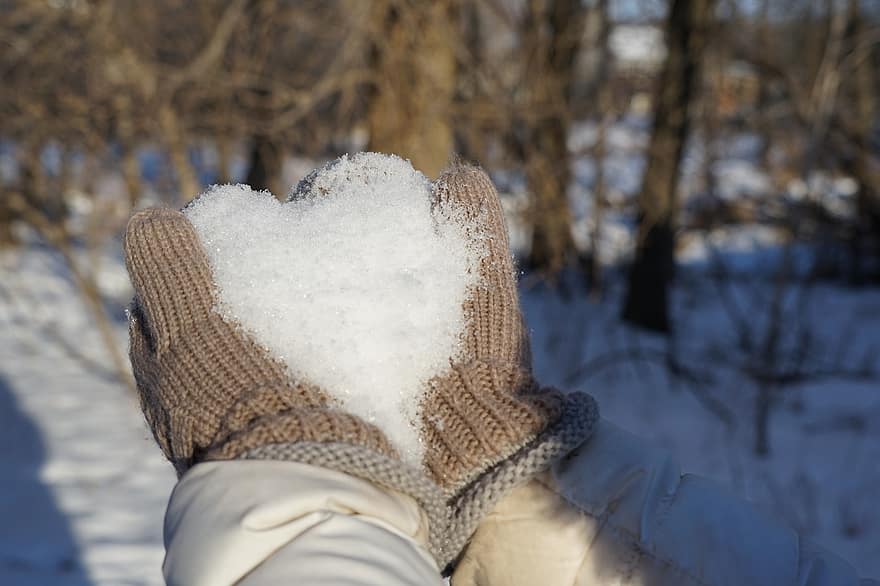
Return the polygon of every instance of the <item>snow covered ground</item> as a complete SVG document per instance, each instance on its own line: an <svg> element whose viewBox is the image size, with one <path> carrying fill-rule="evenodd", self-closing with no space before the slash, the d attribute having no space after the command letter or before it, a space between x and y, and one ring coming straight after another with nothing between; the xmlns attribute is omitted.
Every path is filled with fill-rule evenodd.
<svg viewBox="0 0 880 586"><path fill-rule="evenodd" d="M686 471L709 476L852 562L864 575L880 576L880 512L874 495L880 476L880 291L803 280L799 262L813 258L815 252L801 247L784 248L777 233L763 225L744 225L686 238L679 253L682 267L673 297L676 332L671 341L633 331L618 320L623 284L617 263L632 245L628 215L611 213L604 231L607 288L602 301L592 301L579 289L566 297L526 275L522 283L523 303L532 332L537 373L544 383L589 391L597 397L605 417L670 449ZM0 486L0 585L161 584L162 514L175 476L163 460L143 422L135 398L112 380L101 343L58 255L34 242L19 250L0 253L0 459L5 481ZM641 129L615 129L611 197L630 198L637 183ZM117 241L102 258L99 283L113 313L120 347L125 345L123 309L130 293ZM755 456L755 401L762 389L773 396L767 457ZM580 230L589 229L590 161L577 162L573 190ZM735 198L735 184L747 186L763 179L749 168L750 154L725 158L731 179L721 192ZM499 176L513 221L523 194L516 175ZM780 282L778 267L789 252L795 259L794 279ZM521 250L526 234L512 221L513 241ZM846 201L845 184L831 201ZM589 145L589 127L577 139Z"/></svg>
<svg viewBox="0 0 880 586"><path fill-rule="evenodd" d="M0 584L28 586L105 584L122 585L161 584L163 509L175 479L173 471L160 455L141 416L135 397L112 379L100 365L108 364L101 344L59 260L47 250L36 247L0 257L0 457L4 479L0 493ZM109 258L104 279L107 293L126 276L118 259ZM123 298L110 297L118 301L117 313L122 316ZM120 319L118 335L122 346L124 327Z"/></svg>
<svg viewBox="0 0 880 586"><path fill-rule="evenodd" d="M880 478L880 353L880 294L875 290L851 290L829 285L814 285L803 300L795 288L785 293L781 338L771 372L781 374L796 370L804 352L803 375L777 387L778 402L769 421L769 454L762 458L755 454L755 400L760 388L758 372L763 368L769 322L766 301L774 295L773 280L748 277L721 286L740 303L754 348L742 350L737 328L715 285L702 271L683 276L674 296L677 331L672 342L625 327L618 318L623 291L620 280L613 281L606 300L566 299L539 284L523 291L524 308L531 328L536 373L544 383L588 391L598 399L604 417L668 449L680 461L683 471L708 476L854 564L863 575L880 576L880 511L874 497ZM672 375L667 365L670 355L680 372Z"/></svg>

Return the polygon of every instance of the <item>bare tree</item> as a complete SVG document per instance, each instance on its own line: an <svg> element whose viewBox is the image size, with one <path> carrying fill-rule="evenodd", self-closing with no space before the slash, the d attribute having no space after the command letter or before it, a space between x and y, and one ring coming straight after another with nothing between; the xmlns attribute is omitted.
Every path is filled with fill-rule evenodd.
<svg viewBox="0 0 880 586"><path fill-rule="evenodd" d="M593 187L593 224L590 236L590 262L587 271L591 295L595 300L601 297L603 289L603 281L601 257L602 228L605 215L607 192L605 166L607 151L607 138L608 130L614 118L612 103L612 86L609 80L613 56L610 50L609 37L611 26L608 0L598 0L596 7L595 25L598 29L598 62L594 78L591 96L596 105L596 115L598 119L598 131L593 153L596 169Z"/></svg>
<svg viewBox="0 0 880 586"><path fill-rule="evenodd" d="M423 2L419 0L376 0L373 4L371 19L372 58L374 69L374 87L369 110L370 150L397 154L410 159L415 167L429 176L436 176L448 162L453 149L452 104L456 86L455 46L458 42L458 8L456 0L441 0L434 2Z"/></svg>
<svg viewBox="0 0 880 586"><path fill-rule="evenodd" d="M635 325L660 332L668 332L670 328L668 313L668 291L674 275L675 229L679 167L688 132L690 99L698 86L702 53L707 43L713 12L713 0L673 0L667 23L667 58L659 79L654 103L654 125L647 155L647 166L639 196L639 226L634 260L630 272L622 318Z"/></svg>
<svg viewBox="0 0 880 586"><path fill-rule="evenodd" d="M849 74L844 88L849 95L852 106L841 112L841 116L848 118L846 125L852 129L852 149L844 157L844 167L857 181L856 203L857 207L852 240L853 263L852 270L852 281L863 282L866 272L865 256L870 255L880 261L880 172L874 170L872 136L878 112L877 103L877 61L869 35L869 29L858 0L850 0L847 9L847 24L845 36L848 43L849 52L845 60Z"/></svg>
<svg viewBox="0 0 880 586"><path fill-rule="evenodd" d="M191 5L174 1L92 3L21 0L5 4L0 14L0 70L6 91L0 92L1 136L15 161L15 173L0 175L0 239L13 240L12 221L23 223L59 254L103 341L113 369L121 380L130 382L122 349L98 281L100 254L114 240L145 188L137 152L145 144L157 146L173 171L174 182L156 182L149 187L161 191L166 200L179 204L197 194L202 187L191 159L195 144L214 138L225 146L257 135L278 144L310 131L311 113L336 114L339 108L351 106L339 96L361 89L367 80L365 63L349 40L358 11L333 11L331 3L314 1L295 3L267 0L208 1ZM97 179L119 172L125 186L117 193L97 192ZM327 114L325 128L348 125L350 118ZM58 169L45 163L46 152L60 152ZM266 172L267 182L278 177L277 168ZM80 170L74 171L72 159L85 160ZM325 145L327 133L313 141ZM321 26L307 18L324 18ZM86 202L79 209L70 202Z"/></svg>
<svg viewBox="0 0 880 586"><path fill-rule="evenodd" d="M530 266L552 277L561 271L575 253L567 191L571 176L567 143L571 114L571 93L576 60L580 50L586 17L586 6L579 0L528 0L523 34L526 63L527 109L522 118L524 125L520 137L527 182L531 198L528 216L532 229L531 246L528 261Z"/></svg>

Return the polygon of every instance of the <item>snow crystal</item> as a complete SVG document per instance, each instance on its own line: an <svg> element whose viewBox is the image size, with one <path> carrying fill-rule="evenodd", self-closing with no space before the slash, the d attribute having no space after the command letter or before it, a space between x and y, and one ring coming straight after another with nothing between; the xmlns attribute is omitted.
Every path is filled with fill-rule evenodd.
<svg viewBox="0 0 880 586"><path fill-rule="evenodd" d="M351 412L379 426L408 462L417 463L424 452L419 439L418 408L427 379L442 373L457 354L465 325L462 306L468 288L474 286L482 249L465 235L469 229L454 211L432 207L431 183L404 159L369 152L343 157L307 176L283 204L267 192L257 192L244 185L213 186L185 210L206 248L219 292L218 312L239 324L288 367L292 377L319 385Z"/></svg>

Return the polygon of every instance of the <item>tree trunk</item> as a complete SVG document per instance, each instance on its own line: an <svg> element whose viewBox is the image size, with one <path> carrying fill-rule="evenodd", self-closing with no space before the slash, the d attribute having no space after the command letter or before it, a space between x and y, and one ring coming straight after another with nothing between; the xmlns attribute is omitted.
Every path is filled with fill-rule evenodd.
<svg viewBox="0 0 880 586"><path fill-rule="evenodd" d="M0 249L11 247L17 244L18 240L13 229L13 224L18 218L15 212L9 202L9 196L5 187L0 193Z"/></svg>
<svg viewBox="0 0 880 586"><path fill-rule="evenodd" d="M770 154L773 135L773 124L768 113L772 104L770 89L771 79L764 72L760 72L758 93L755 114L756 127L754 131L761 139L760 151L758 157L762 168L771 176ZM759 51L772 51L772 46L771 40L772 36L769 20L769 5L772 0L763 0L758 14L757 35L757 46Z"/></svg>
<svg viewBox="0 0 880 586"><path fill-rule="evenodd" d="M143 183L141 179L141 170L140 165L137 159L136 146L128 140L122 139L121 144L122 154L121 167L123 178L125 184L128 197L129 206L132 210L136 207L143 193Z"/></svg>
<svg viewBox="0 0 880 586"><path fill-rule="evenodd" d="M369 135L369 150L396 154L410 160L414 167L430 177L436 177L449 161L453 147L453 133L450 121L456 74L455 46L457 41L457 13L454 0L439 0L435 2L378 0L374 5L372 16L372 61L375 74L375 84L368 115Z"/></svg>
<svg viewBox="0 0 880 586"><path fill-rule="evenodd" d="M567 143L570 115L572 80L586 20L586 7L580 0L530 0L525 24L526 46L529 57L528 74L529 96L528 121L524 146L526 178L531 196L529 217L532 227L532 239L528 265L552 277L557 275L576 253L571 230L571 215L567 195L570 173Z"/></svg>
<svg viewBox="0 0 880 586"><path fill-rule="evenodd" d="M605 175L605 161L607 153L607 132L614 120L613 107L612 86L609 82L609 72L613 56L610 50L609 39L610 25L609 0L600 0L596 3L598 34L598 62L593 81L590 97L597 106L594 116L598 119L598 129L596 141L593 150L593 158L596 170L593 188L593 220L590 235L590 252L587 273L590 296L593 300L601 300L603 292L603 272L601 260L601 247L602 231L605 214L607 191L607 183Z"/></svg>
<svg viewBox="0 0 880 586"><path fill-rule="evenodd" d="M531 198L528 214L532 225L532 236L528 263L531 268L552 277L558 275L570 260L575 250L571 229L571 214L567 197L567 187L570 177L566 144L568 124L557 117L543 119L532 130L531 139L527 145L526 178Z"/></svg>
<svg viewBox="0 0 880 586"><path fill-rule="evenodd" d="M232 169L231 165L232 155L232 138L228 132L221 132L216 139L216 145L218 161L217 172L217 183L228 183L232 182Z"/></svg>
<svg viewBox="0 0 880 586"><path fill-rule="evenodd" d="M136 130L132 111L131 96L121 93L114 97L113 103L116 139L121 149L121 170L127 193L130 208L134 209L140 200L143 190L140 165L137 156Z"/></svg>
<svg viewBox="0 0 880 586"><path fill-rule="evenodd" d="M688 132L688 111L691 98L698 86L701 56L708 40L708 28L712 17L713 0L674 0L669 14L667 35L668 55L660 76L654 104L654 125L647 156L647 166L638 200L639 208L639 224L634 262L630 270L629 283L622 318L634 325L655 331L666 332L670 330L668 311L669 288L674 274L675 225L679 168Z"/></svg>
<svg viewBox="0 0 880 586"><path fill-rule="evenodd" d="M863 43L868 46L864 49L866 54L857 55L855 70L847 79L853 104L855 135L854 154L845 161L845 168L857 181L857 208L851 246L853 255L851 280L858 285L872 278L880 278L880 273L868 275L870 263L868 257L875 262L880 262L880 188L876 176L872 177L871 168L872 146L871 137L877 113L875 89L876 84L873 54L866 40L868 27L861 14L858 0L850 0L848 7L846 38L850 46L855 47Z"/></svg>
<svg viewBox="0 0 880 586"><path fill-rule="evenodd" d="M485 122L479 116L474 117L471 112L497 111L497 105L485 90L483 80L487 66L486 59L486 29L480 15L480 3L473 1L466 1L461 6L461 16L462 22L461 45L467 65L457 74L457 85L455 98L456 114L452 125L455 135L455 150L467 160L485 165L488 161L491 141L495 133L494 129L486 128Z"/></svg>
<svg viewBox="0 0 880 586"><path fill-rule="evenodd" d="M159 117L160 126L165 139L178 187L178 202L188 202L197 196L200 190L200 184L189 158L188 145L177 114L169 104L160 108Z"/></svg>
<svg viewBox="0 0 880 586"><path fill-rule="evenodd" d="M276 197L283 200L286 196L281 187L280 180L282 163L281 154L276 144L267 135L258 135L253 137L250 154L249 169L245 182L256 190L268 190Z"/></svg>

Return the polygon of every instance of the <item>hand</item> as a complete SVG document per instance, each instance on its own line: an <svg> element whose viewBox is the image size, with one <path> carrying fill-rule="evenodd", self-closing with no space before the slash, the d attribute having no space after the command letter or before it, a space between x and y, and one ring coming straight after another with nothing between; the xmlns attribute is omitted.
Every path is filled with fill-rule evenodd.
<svg viewBox="0 0 880 586"><path fill-rule="evenodd" d="M434 193L438 207L456 210L472 222L471 238L481 238L487 249L479 267L481 283L470 292L463 306L467 323L462 356L453 363L449 372L431 380L421 411L426 454L424 463L434 481L443 489L452 513L449 535L452 551L462 548L480 520L507 492L525 483L588 439L598 418L598 408L591 396L581 393L563 394L553 389L542 389L532 377L528 337L518 302L514 269L499 196L487 175L476 167L456 166L442 175L435 183Z"/></svg>
<svg viewBox="0 0 880 586"><path fill-rule="evenodd" d="M215 311L216 293L208 260L193 226L180 211L158 208L141 211L129 221L125 236L125 260L136 293L130 313L130 356L144 414L160 447L180 475L201 460L241 458L257 447L302 443L340 443L359 446L393 459L395 452L379 429L334 407L326 392L306 382L290 380L282 365Z"/></svg>

